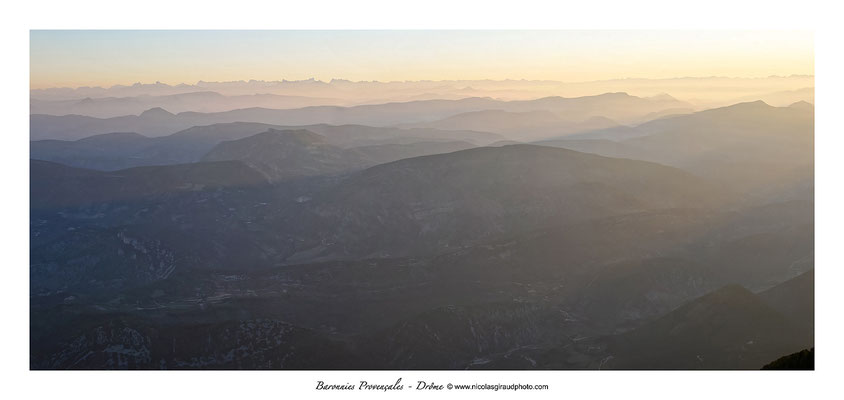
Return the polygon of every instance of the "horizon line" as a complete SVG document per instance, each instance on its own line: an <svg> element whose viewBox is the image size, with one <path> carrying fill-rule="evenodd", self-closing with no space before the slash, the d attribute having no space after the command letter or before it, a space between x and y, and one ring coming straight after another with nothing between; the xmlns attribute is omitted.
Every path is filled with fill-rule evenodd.
<svg viewBox="0 0 844 400"><path fill-rule="evenodd" d="M192 86L198 86L202 84L260 83L280 84L285 83L293 83L314 82L330 84L336 81L356 84L367 83L377 83L388 84L434 82L480 82L484 81L493 82L544 82L560 84L576 84L639 80L644 81L656 81L690 79L741 79L754 80L784 78L814 78L815 74L790 74L788 75L774 75L750 77L728 76L684 76L653 78L645 78L629 77L579 81L567 81L543 79L510 78L500 79L483 78L473 79L445 79L441 80L431 79L378 81L380 80L352 80L341 78L332 78L326 81L312 77L307 79L293 80L282 79L278 80L265 80L257 79L222 81L211 81L199 80L194 83L169 83L157 81L150 83L136 82L129 84L115 84L108 86L92 86L88 85L76 86L56 86L30 87L30 91L40 90L61 89L77 90L82 89L102 89L107 90L117 88L126 88L140 86L164 85L169 87Z"/></svg>

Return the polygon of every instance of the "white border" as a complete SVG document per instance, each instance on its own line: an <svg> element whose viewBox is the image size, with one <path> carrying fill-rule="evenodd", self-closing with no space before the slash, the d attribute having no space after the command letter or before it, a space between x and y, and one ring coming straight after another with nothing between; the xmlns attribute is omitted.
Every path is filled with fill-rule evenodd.
<svg viewBox="0 0 844 400"><path fill-rule="evenodd" d="M2 234L3 254L8 257L3 269L2 312L2 375L4 398L114 398L139 399L162 398L285 398L289 396L369 398L392 394L364 393L321 393L311 390L317 380L390 382L401 376L405 382L419 379L465 383L495 381L550 384L551 392L515 392L516 396L551 398L682 398L693 399L732 398L839 398L842 391L837 383L844 357L841 351L841 283L840 228L843 224L841 206L843 131L840 124L842 105L840 38L841 13L820 1L734 1L715 0L690 2L660 1L546 2L523 0L517 2L434 0L412 2L386 1L328 1L260 2L239 0L212 5L207 1L146 0L142 2L90 1L53 1L5 3L3 16L2 99L4 143L0 148L5 191L2 210L6 211ZM560 29L815 29L816 48L816 268L816 331L817 359L815 372L500 372L152 372L29 372L28 308L28 95L29 29L161 29L388 29L392 28L527 29L553 28ZM512 396L512 392L460 392L461 396ZM432 393L411 391L405 397L428 396ZM434 395L457 396L456 391Z"/></svg>

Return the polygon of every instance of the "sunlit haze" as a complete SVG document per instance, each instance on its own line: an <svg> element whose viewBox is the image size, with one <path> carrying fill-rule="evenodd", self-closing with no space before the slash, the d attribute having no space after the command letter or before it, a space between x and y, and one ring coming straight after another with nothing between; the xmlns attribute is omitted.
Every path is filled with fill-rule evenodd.
<svg viewBox="0 0 844 400"><path fill-rule="evenodd" d="M169 84L247 80L302 80L312 78L325 81L337 78L358 81L509 79L551 80L570 82L630 78L663 78L701 76L719 76L747 78L814 74L813 34L803 31L474 31L31 31L31 85L33 89L52 87L109 86L120 84L163 82Z"/></svg>

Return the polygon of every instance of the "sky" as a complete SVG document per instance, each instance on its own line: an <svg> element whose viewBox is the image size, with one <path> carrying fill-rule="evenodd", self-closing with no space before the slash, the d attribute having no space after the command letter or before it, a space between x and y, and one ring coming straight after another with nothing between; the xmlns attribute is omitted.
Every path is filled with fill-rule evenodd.
<svg viewBox="0 0 844 400"><path fill-rule="evenodd" d="M571 82L628 78L664 78L696 76L763 77L774 75L814 75L813 33L808 31L453 31L98 31L30 31L30 88L97 86L161 82L172 84L206 81L334 79L393 81L416 80L504 79L553 80Z"/></svg>

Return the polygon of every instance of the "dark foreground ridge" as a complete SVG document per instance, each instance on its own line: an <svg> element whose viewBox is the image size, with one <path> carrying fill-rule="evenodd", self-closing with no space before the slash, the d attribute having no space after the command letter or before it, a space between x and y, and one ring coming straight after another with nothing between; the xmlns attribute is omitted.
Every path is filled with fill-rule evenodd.
<svg viewBox="0 0 844 400"><path fill-rule="evenodd" d="M763 370L814 370L814 348L802 350L799 352L784 356L762 367Z"/></svg>

